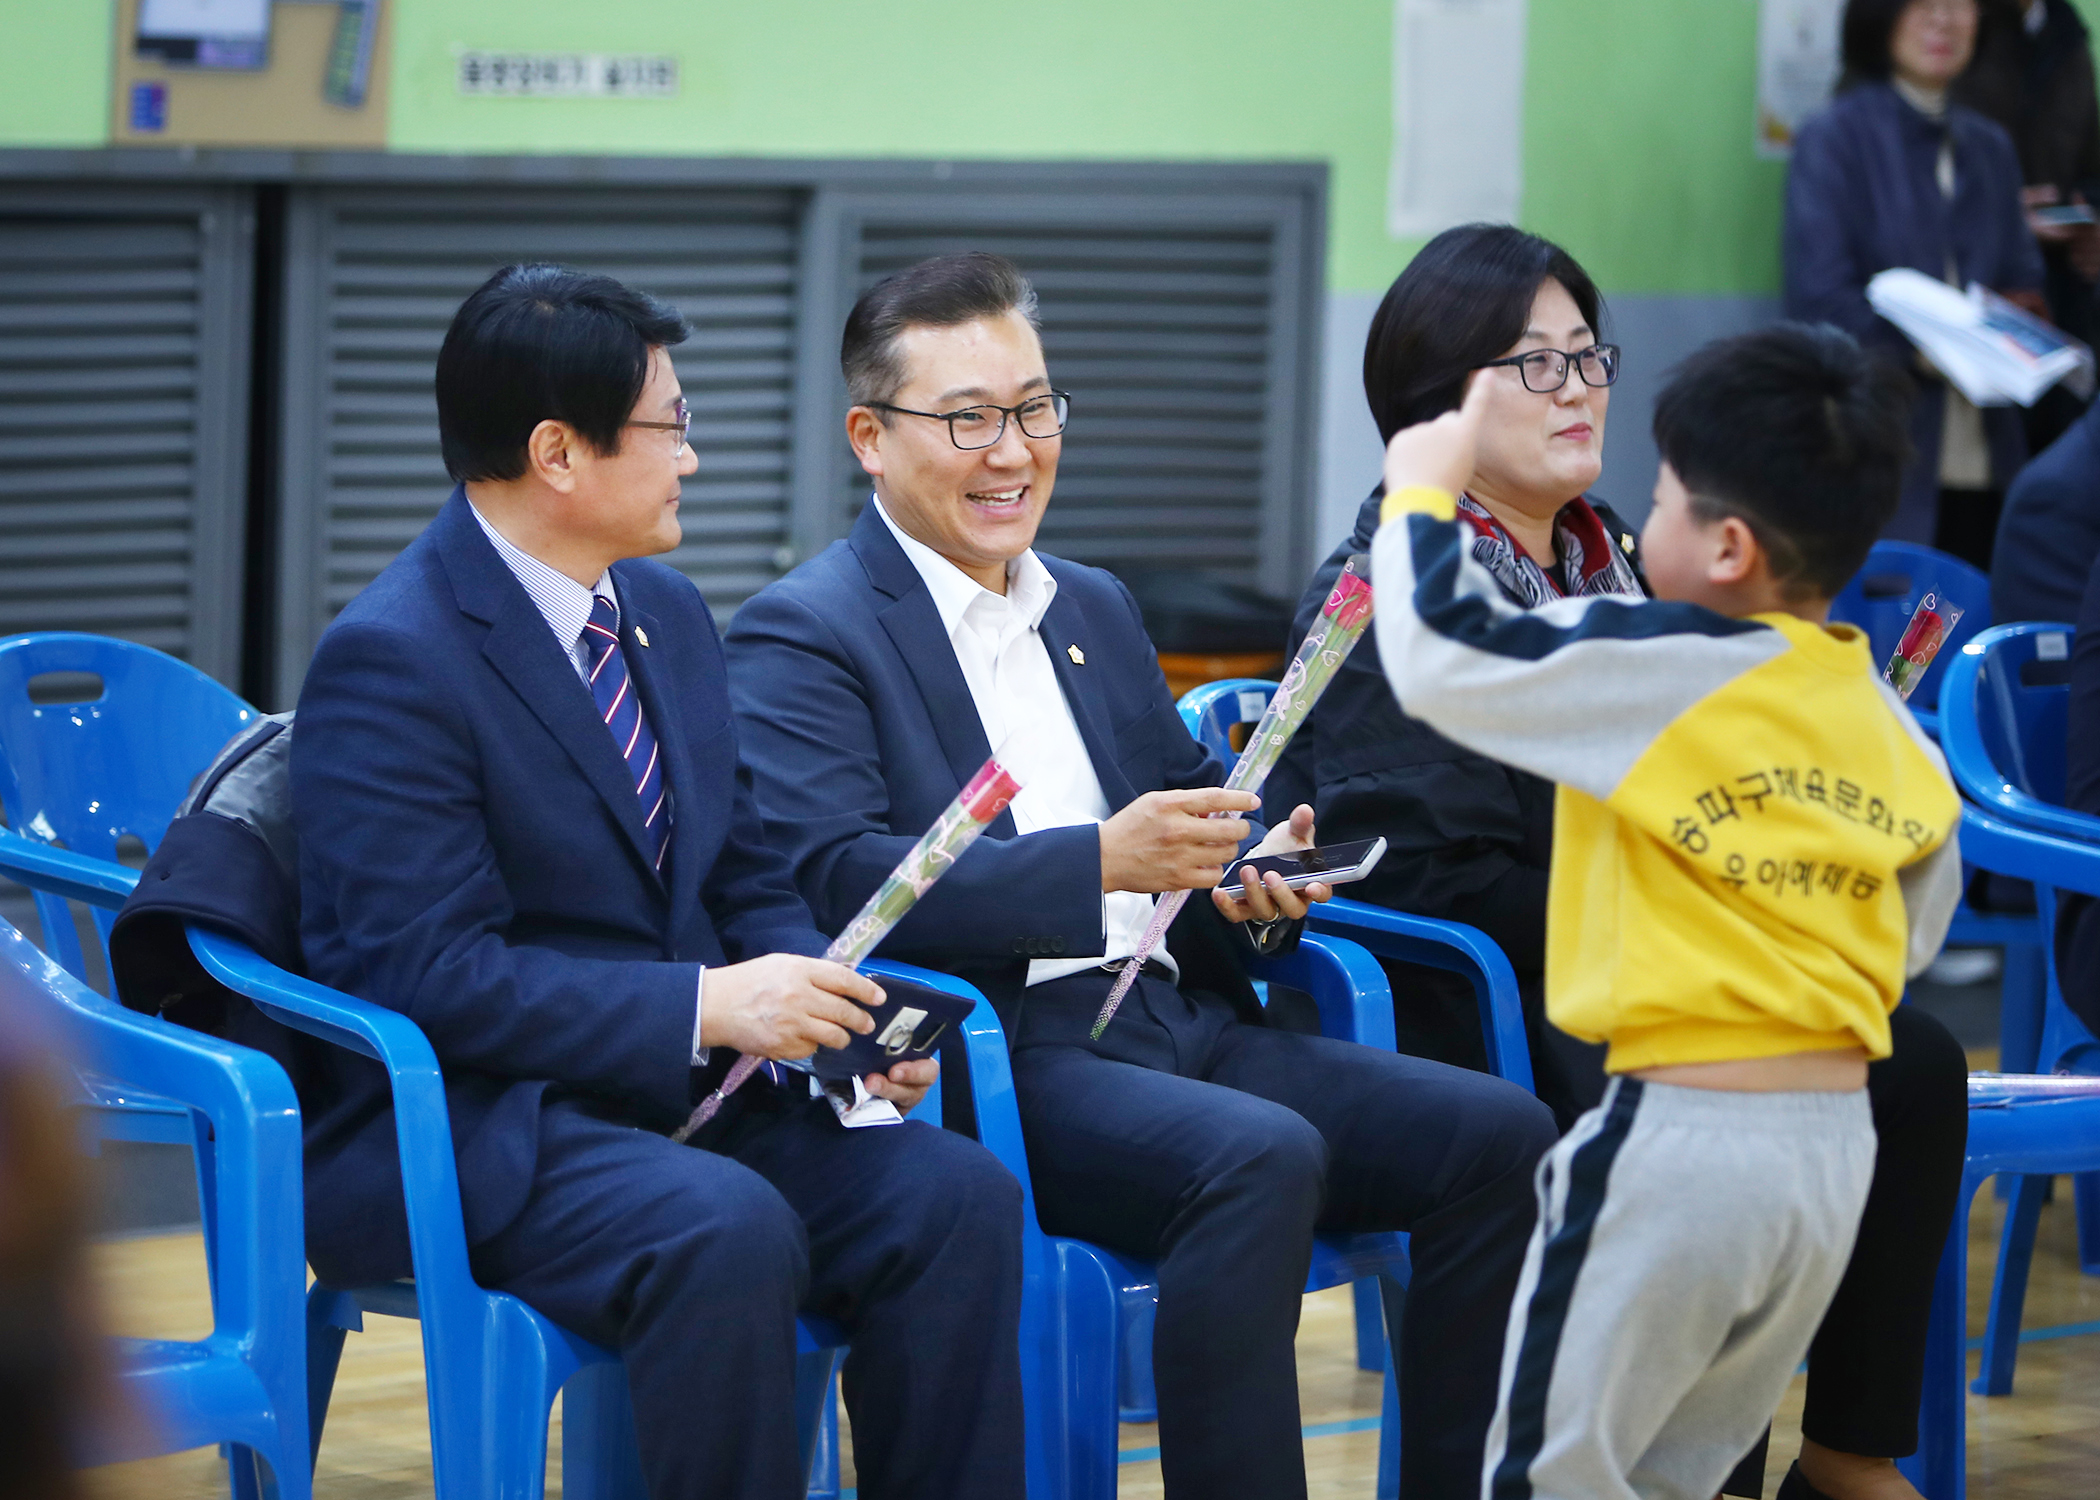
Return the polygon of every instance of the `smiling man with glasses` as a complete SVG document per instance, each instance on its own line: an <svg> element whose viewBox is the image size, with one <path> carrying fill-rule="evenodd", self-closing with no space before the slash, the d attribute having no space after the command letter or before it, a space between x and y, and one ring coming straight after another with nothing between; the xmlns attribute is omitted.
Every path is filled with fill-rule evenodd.
<svg viewBox="0 0 2100 1500"><path fill-rule="evenodd" d="M1552 1140L1550 1115L1525 1092L1495 1078L1266 1025L1242 961L1291 941L1307 903L1273 874L1238 900L1217 889L1244 854L1311 843L1309 806L1264 833L1253 794L1222 790L1225 768L1184 729L1133 599L1113 574L1038 553L1033 545L1056 480L1072 400L1051 384L1032 287L1004 258L976 253L919 263L870 290L852 310L842 344L850 440L875 489L849 536L743 606L728 632L731 690L769 839L786 852L820 923L848 917L994 748L1024 786L1014 803L897 928L883 951L971 978L1003 1020L1041 1226L1157 1262L1160 1301L1152 1348L1164 1481L1169 1500L1296 1500L1306 1494L1293 1342L1315 1228L1412 1230L1416 1285L1402 1344L1442 1355L1501 1322L1530 1222L1530 1165ZM1477 1484L1482 1437L1493 1406L1491 1353L1475 1378L1407 1383L1403 1491L1413 1500L1460 1494ZM1187 905L1100 1039L1088 1035L1122 960L1132 955L1163 891L1210 891Z"/></svg>
<svg viewBox="0 0 2100 1500"><path fill-rule="evenodd" d="M671 351L688 333L678 313L608 278L543 265L505 267L462 304L438 354L435 385L443 459L457 486L434 522L331 625L305 680L291 761L307 960L312 977L414 1017L443 1065L473 1275L623 1357L648 1491L657 1500L777 1500L805 1489L794 1408L798 1308L839 1320L851 1339L844 1383L861 1496L885 1500L1021 1500L1018 1185L988 1152L959 1135L895 1117L933 1083L933 1064L911 1061L865 1079L892 1128L847 1129L801 1073L763 1068L682 1146L670 1138L740 1055L791 1062L873 1030L874 982L832 961L782 858L765 844L742 770L714 619L691 581L653 558L679 545L681 480L700 468ZM311 1264L338 1286L411 1274L386 1077L357 1058L303 1080Z"/></svg>

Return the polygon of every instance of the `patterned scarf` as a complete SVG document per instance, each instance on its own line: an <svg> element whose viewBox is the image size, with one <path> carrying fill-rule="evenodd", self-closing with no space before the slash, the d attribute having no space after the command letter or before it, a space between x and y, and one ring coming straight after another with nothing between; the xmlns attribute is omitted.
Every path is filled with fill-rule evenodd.
<svg viewBox="0 0 2100 1500"><path fill-rule="evenodd" d="M1579 496L1563 507L1555 518L1554 537L1564 576L1574 583L1568 591L1518 544L1503 524L1470 496L1460 494L1456 508L1472 533L1471 556L1489 571L1506 594L1527 610L1565 596L1620 595L1639 598L1644 596L1629 558L1623 555L1586 499Z"/></svg>

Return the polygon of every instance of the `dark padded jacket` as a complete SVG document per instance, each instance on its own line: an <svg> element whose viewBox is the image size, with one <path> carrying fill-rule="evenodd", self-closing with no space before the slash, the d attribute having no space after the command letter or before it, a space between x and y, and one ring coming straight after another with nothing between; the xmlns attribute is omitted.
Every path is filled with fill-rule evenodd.
<svg viewBox="0 0 2100 1500"><path fill-rule="evenodd" d="M1552 848L1554 786L1539 778L1457 745L1403 711L1389 686L1373 633L1364 635L1265 784L1264 817L1272 823L1302 801L1314 805L1321 844L1385 836L1389 850L1370 879L1340 893L1350 898L1481 928L1504 950L1523 988L1540 1095L1566 1124L1593 1100L1602 1073L1576 1056L1580 1045L1555 1033L1551 1054L1541 1046L1547 887ZM1470 985L1442 972L1389 964L1396 997L1396 1024L1402 1049L1463 1066L1485 1068L1486 1060ZM1323 563L1299 602L1288 645L1294 653L1350 554L1367 550L1378 525L1382 486L1361 506L1353 533ZM1591 500L1608 533L1639 566L1636 533L1609 506Z"/></svg>

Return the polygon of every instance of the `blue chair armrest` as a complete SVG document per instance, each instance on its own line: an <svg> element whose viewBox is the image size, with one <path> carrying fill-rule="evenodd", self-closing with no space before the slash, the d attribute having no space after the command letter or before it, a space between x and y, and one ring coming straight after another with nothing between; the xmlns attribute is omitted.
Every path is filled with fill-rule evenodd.
<svg viewBox="0 0 2100 1500"><path fill-rule="evenodd" d="M1008 1049L998 1017L979 989L965 981L940 972L890 960L872 959L861 964L862 971L879 980L886 977L919 983L976 1002L973 1010L962 1026L979 1142L999 1159L1022 1184L1029 1226L1035 1225L1033 1198Z"/></svg>
<svg viewBox="0 0 2100 1500"><path fill-rule="evenodd" d="M126 867L27 839L9 830L0 829L0 871L29 888L106 909L120 908L138 882L138 873Z"/></svg>
<svg viewBox="0 0 2100 1500"><path fill-rule="evenodd" d="M1963 860L1987 870L2089 895L2100 895L2100 846L2083 838L2066 838L2037 826L2022 826L1970 804L1964 804L1959 835Z"/></svg>
<svg viewBox="0 0 2100 1500"><path fill-rule="evenodd" d="M222 1330L250 1330L264 1325L297 1327L304 1290L304 1264L300 1116L291 1082L278 1062L262 1053L126 1009L87 988L10 926L0 922L0 967L11 968L56 997L62 1042L76 1065L199 1112L210 1122L214 1164L213 1243L218 1266L213 1278L217 1324Z"/></svg>
<svg viewBox="0 0 2100 1500"><path fill-rule="evenodd" d="M333 990L273 966L240 941L193 925L186 928L192 951L211 977L254 1002L266 1016L291 1028L378 1060L389 1076L417 1284L464 1294L474 1285L466 1260L464 1226L442 1072L428 1039L407 1016ZM449 1296L423 1299L426 1323L439 1307L459 1304Z"/></svg>
<svg viewBox="0 0 2100 1500"><path fill-rule="evenodd" d="M1253 977L1274 984L1279 983L1311 993L1319 1009L1322 1035L1391 1051L1397 1044L1390 986L1383 971L1370 952L1354 941L1306 932L1292 951L1279 957L1250 959L1247 968Z"/></svg>
<svg viewBox="0 0 2100 1500"><path fill-rule="evenodd" d="M1313 908L1308 930L1346 938L1379 956L1464 974L1474 985L1490 1071L1529 1090L1535 1087L1515 974L1502 950L1483 931L1464 924L1421 917L1355 901L1335 899Z"/></svg>

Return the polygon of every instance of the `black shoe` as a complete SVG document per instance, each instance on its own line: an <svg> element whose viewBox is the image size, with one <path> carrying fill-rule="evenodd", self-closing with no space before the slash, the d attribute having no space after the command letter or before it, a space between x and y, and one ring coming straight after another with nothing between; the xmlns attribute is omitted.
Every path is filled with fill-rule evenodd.
<svg viewBox="0 0 2100 1500"><path fill-rule="evenodd" d="M1775 1500L1831 1500L1828 1496L1813 1486L1802 1474L1797 1460L1789 1469L1775 1495Z"/></svg>

